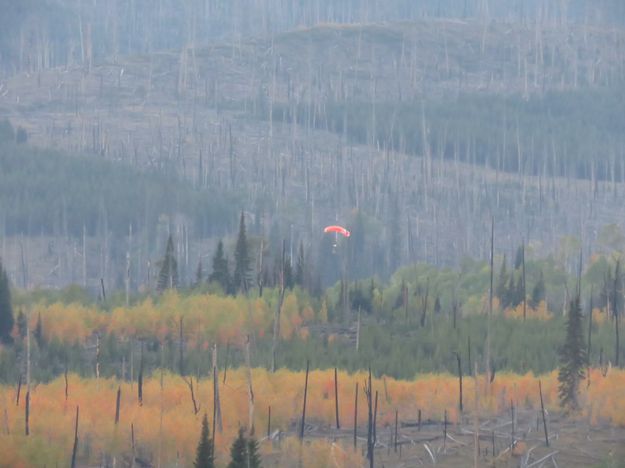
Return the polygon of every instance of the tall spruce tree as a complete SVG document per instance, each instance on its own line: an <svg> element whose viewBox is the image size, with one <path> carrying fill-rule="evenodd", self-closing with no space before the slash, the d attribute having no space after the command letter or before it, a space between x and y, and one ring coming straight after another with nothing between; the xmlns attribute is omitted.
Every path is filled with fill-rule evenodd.
<svg viewBox="0 0 625 468"><path fill-rule="evenodd" d="M504 303L507 299L507 290L508 276L507 271L506 256L504 255L499 273L499 276L495 290L495 296L499 298L501 306L504 307Z"/></svg>
<svg viewBox="0 0 625 468"><path fill-rule="evenodd" d="M235 291L247 292L250 284L250 257L249 253L246 233L244 213L241 211L239 230L234 256L235 258L235 267L233 275L233 286Z"/></svg>
<svg viewBox="0 0 625 468"><path fill-rule="evenodd" d="M560 352L560 358L561 364L558 377L560 406L568 411L573 411L579 408L578 399L578 390L580 381L584 378L584 369L586 365L586 353L583 335L580 299L579 294L570 304L566 328L566 336L564 344Z"/></svg>
<svg viewBox="0 0 625 468"><path fill-rule="evenodd" d="M172 236L170 235L168 239L164 258L161 262L161 267L158 279L157 290L161 292L167 289L175 289L178 285L178 279L177 262L174 253L174 248Z"/></svg>
<svg viewBox="0 0 625 468"><path fill-rule="evenodd" d="M298 255L296 263L295 276L295 283L301 287L305 286L304 285L305 279L304 280L305 272L305 264L304 249L303 242L301 242L299 248Z"/></svg>
<svg viewBox="0 0 625 468"><path fill-rule="evenodd" d="M196 452L196 458L194 464L194 468L214 468L214 458L212 441L209 437L209 427L206 413L205 412L202 422L202 426L200 438Z"/></svg>
<svg viewBox="0 0 625 468"><path fill-rule="evenodd" d="M209 282L215 282L220 285L225 293L229 294L231 291L231 279L228 264L228 260L224 253L224 249L222 239L218 243L217 248L212 260L212 267L213 271L209 277Z"/></svg>
<svg viewBox="0 0 625 468"><path fill-rule="evenodd" d="M228 468L248 468L248 443L244 435L243 428L240 428L237 437L234 441L231 447L231 460L229 464L228 463Z"/></svg>
<svg viewBox="0 0 625 468"><path fill-rule="evenodd" d="M14 322L9 282L8 276L1 262L0 263L0 341L7 343L11 343L12 339L11 333L13 328Z"/></svg>
<svg viewBox="0 0 625 468"><path fill-rule="evenodd" d="M262 466L261 458L258 452L258 443L254 437L249 437L247 445L247 454L248 460L247 458L248 463L247 468L261 468Z"/></svg>
<svg viewBox="0 0 625 468"><path fill-rule="evenodd" d="M531 295L530 305L535 309L545 298L545 291L546 291L543 272L541 269L539 276L539 278L532 291L532 297Z"/></svg>

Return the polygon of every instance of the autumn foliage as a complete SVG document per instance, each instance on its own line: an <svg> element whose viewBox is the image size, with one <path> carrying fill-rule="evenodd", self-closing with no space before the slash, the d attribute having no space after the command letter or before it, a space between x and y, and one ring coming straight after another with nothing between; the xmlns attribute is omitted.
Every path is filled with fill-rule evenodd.
<svg viewBox="0 0 625 468"><path fill-rule="evenodd" d="M134 428L138 454L166 466L178 461L183 466L191 464L198 439L203 411L212 414L213 382L209 379L199 380L195 392L202 411L194 413L188 386L181 377L159 371L144 381L143 406L138 405L136 384L112 379L83 379L71 373L68 378L69 394L65 399L65 383L63 378L33 387L31 403L31 437L24 437L23 399L15 406L16 388L9 386L0 386L0 451L11 466L21 466L66 464L72 448L75 407L80 405L80 460L93 462L104 454L120 458L130 454L131 424ZM289 466L289 457L300 450L305 466L357 466L361 464L360 453L342 444L319 441L301 446L288 438L278 443L263 439L268 407L272 408L272 430L278 429L291 434L300 414L304 388L304 373L281 370L273 374L263 369L254 369L252 375L255 397L255 424L263 457L268 457L279 466ZM377 423L380 428L393 423L396 408L402 419L415 419L419 409L424 419L440 420L445 409L451 422L458 421L458 382L455 376L441 374L420 376L411 382L384 377L374 380L373 384L380 396ZM625 400L621 397L625 384L625 370L610 370L605 377L600 370L591 370L591 385L582 382L580 390L581 417L593 424L625 425ZM224 466L228 459L228 450L240 427L247 424L247 388L244 368L229 371L226 383L220 385L223 432L216 433L216 462ZM511 399L524 408L538 408L538 378L534 375L498 374L487 393L485 379L478 376L481 414L506 412ZM315 370L310 373L308 396L308 421L330 429L334 423L334 393L328 389L334 377L332 371ZM340 415L343 427L350 427L353 420L355 384L365 381L365 373L350 374L338 372ZM553 372L541 377L545 402L549 410L556 411L558 406L557 375ZM474 378L465 378L465 411L474 411ZM121 385L121 408L119 425L114 422L117 387ZM366 406L361 391L360 410Z"/></svg>

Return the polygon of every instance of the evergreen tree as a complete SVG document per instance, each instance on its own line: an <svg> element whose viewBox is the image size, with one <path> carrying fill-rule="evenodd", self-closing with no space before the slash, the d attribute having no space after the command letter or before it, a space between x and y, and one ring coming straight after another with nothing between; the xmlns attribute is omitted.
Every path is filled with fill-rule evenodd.
<svg viewBox="0 0 625 468"><path fill-rule="evenodd" d="M12 341L11 333L13 328L14 322L8 276L0 261L0 341L7 343Z"/></svg>
<svg viewBox="0 0 625 468"><path fill-rule="evenodd" d="M240 291L247 292L249 287L250 263L250 259L246 234L245 221L243 212L241 211L239 231L234 255L235 257L235 267L233 277L233 286L235 291Z"/></svg>
<svg viewBox="0 0 625 468"><path fill-rule="evenodd" d="M545 299L545 294L546 290L544 280L544 276L542 270L540 272L539 278L532 291L531 302L531 306L535 309L539 304L539 303Z"/></svg>
<svg viewBox="0 0 625 468"><path fill-rule="evenodd" d="M519 270L522 267L524 251L523 253L523 246L519 246L516 252L514 267L515 270Z"/></svg>
<svg viewBox="0 0 625 468"><path fill-rule="evenodd" d="M177 262L175 258L173 240L171 234L168 238L164 259L161 262L161 267L158 279L157 290L161 292L167 289L173 289L177 288L178 282Z"/></svg>
<svg viewBox="0 0 625 468"><path fill-rule="evenodd" d="M507 273L506 258L504 254L501 266L499 276L495 290L495 296L499 298L501 306L504 307L504 303L506 299L507 293L507 287L508 277Z"/></svg>
<svg viewBox="0 0 625 468"><path fill-rule="evenodd" d="M200 259L198 263L198 265L196 271L195 285L196 287L201 285L203 281L203 275L204 277L202 260Z"/></svg>
<svg viewBox="0 0 625 468"><path fill-rule="evenodd" d="M252 436L248 440L247 450L248 454L248 463L247 468L262 468L261 458L258 452L258 443Z"/></svg>
<svg viewBox="0 0 625 468"><path fill-rule="evenodd" d="M197 447L196 458L194 464L194 468L214 468L214 460L212 442L209 436L209 427L206 413L205 412L202 422L202 428L199 442Z"/></svg>
<svg viewBox="0 0 625 468"><path fill-rule="evenodd" d="M586 365L586 354L583 336L580 300L578 295L570 304L567 321L565 342L560 352L560 357L561 365L558 374L560 406L567 410L575 410L579 407L577 398L579 383L584 377L584 368Z"/></svg>
<svg viewBox="0 0 625 468"><path fill-rule="evenodd" d="M293 270L291 266L290 258L286 257L284 263L284 282L285 288L290 289L294 288L295 282L295 278L293 274Z"/></svg>
<svg viewBox="0 0 625 468"><path fill-rule="evenodd" d="M440 315L442 307L441 308L440 298L437 296L435 299L434 310L434 314L438 316L439 315Z"/></svg>
<svg viewBox="0 0 625 468"><path fill-rule="evenodd" d="M225 257L222 239L217 244L217 249L212 261L212 266L213 270L209 278L209 282L215 282L220 285L225 293L231 293L231 281L227 258Z"/></svg>
<svg viewBox="0 0 625 468"><path fill-rule="evenodd" d="M39 348L42 348L44 344L43 329L42 321L41 316L41 312L40 314L39 312L37 321L33 335L37 344Z"/></svg>
<svg viewBox="0 0 625 468"><path fill-rule="evenodd" d="M523 302L524 298L524 293L523 280L522 275L519 275L519 277L516 283L516 288L514 292L514 306L517 306Z"/></svg>
<svg viewBox="0 0 625 468"><path fill-rule="evenodd" d="M303 288L305 279L304 276L305 275L304 271L305 265L304 248L303 243L300 243L298 256L296 264L295 277L295 283Z"/></svg>
<svg viewBox="0 0 625 468"><path fill-rule="evenodd" d="M511 306L515 306L515 297L516 285L515 281L514 272L510 272L509 279L504 295L500 298L501 300L502 308L506 308Z"/></svg>
<svg viewBox="0 0 625 468"><path fill-rule="evenodd" d="M17 316L16 322L19 335L22 339L26 337L27 329L26 317L22 310L20 309Z"/></svg>
<svg viewBox="0 0 625 468"><path fill-rule="evenodd" d="M229 464L228 463L228 468L248 468L248 443L244 435L244 431L241 427L237 437L234 441L231 447L231 460Z"/></svg>

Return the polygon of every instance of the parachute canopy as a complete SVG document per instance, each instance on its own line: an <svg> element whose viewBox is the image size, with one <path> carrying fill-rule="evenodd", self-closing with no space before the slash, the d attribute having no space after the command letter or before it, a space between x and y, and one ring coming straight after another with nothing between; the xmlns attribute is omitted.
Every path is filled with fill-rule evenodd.
<svg viewBox="0 0 625 468"><path fill-rule="evenodd" d="M350 237L351 233L345 228L341 226L336 225L332 225L324 228L324 233L335 233L343 235L345 237Z"/></svg>

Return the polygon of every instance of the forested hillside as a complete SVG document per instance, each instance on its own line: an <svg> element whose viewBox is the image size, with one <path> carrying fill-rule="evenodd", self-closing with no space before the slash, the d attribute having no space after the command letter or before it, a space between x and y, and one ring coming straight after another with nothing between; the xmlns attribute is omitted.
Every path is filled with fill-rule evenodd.
<svg viewBox="0 0 625 468"><path fill-rule="evenodd" d="M625 427L623 310L625 305L625 1L611 0L0 0L0 466L260 468L332 468L424 466L534 468L549 466L618 468L625 456Z"/></svg>
<svg viewBox="0 0 625 468"><path fill-rule="evenodd" d="M257 265L262 237L268 266L279 254L283 238L292 259L301 244L311 259L311 274L327 287L339 279L344 261L349 278L388 277L402 264L423 260L438 265L458 265L464 256L486 258L484 224L495 216L499 250L513 256L516 244L529 243L538 257L562 250L572 254L571 243L579 243L587 255L598 249L600 232L611 223L622 226L623 136L623 81L625 77L625 34L615 26L605 28L587 24L481 22L477 20L424 19L404 23L325 25L230 43L224 39L206 46L193 43L180 50L94 60L89 67L71 66L20 75L1 82L0 106L28 144L95 159L122 162L139 170L181 180L212 199L217 192L232 208L226 221L206 206L200 218L191 198L172 201L172 192L143 191L144 202L158 211L147 216L163 221L158 230L138 212L119 221L111 232L102 219L103 213L119 210L113 196L100 198L97 214L72 211L66 230L53 227L62 216L62 199L42 219L45 244L100 244L111 248L87 253L94 261L82 281L97 290L102 277L107 287L121 284L127 270L125 255L129 249L132 290L154 278L153 262L162 256L167 232L173 232L177 251L183 256L182 277L189 284L200 261L211 256L218 236L234 237L233 211L244 211L256 244ZM24 284L61 286L77 280L70 266L58 275L23 275L32 256L22 261L20 245L28 244L36 214L21 209L22 222L9 226L4 255L11 278ZM338 221L354 231L345 260L334 254L322 226ZM40 242L24 249L46 259L46 271L57 271L55 256L46 255ZM76 249L67 248L64 263L82 269ZM89 226L86 242L82 239L83 226ZM115 191L128 199L138 194ZM178 213L197 213L182 219Z"/></svg>

